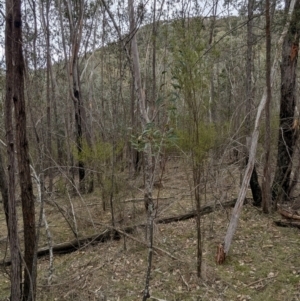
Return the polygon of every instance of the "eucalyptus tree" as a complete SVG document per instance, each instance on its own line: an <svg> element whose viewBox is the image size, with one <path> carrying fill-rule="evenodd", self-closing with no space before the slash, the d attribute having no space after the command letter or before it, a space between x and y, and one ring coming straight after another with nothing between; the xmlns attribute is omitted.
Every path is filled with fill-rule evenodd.
<svg viewBox="0 0 300 301"><path fill-rule="evenodd" d="M294 105L294 86L295 68L298 54L299 34L299 29L297 26L300 1L296 0L290 0L292 1L286 5L286 14L287 18L281 35L278 41L278 48L282 46L282 56L283 62L281 65L281 76L282 78L281 99L284 104L281 104L281 108L286 109L287 104L290 110ZM250 180L252 172L254 167L258 141L261 116L266 104L268 93L266 86L257 111L255 123L250 146L249 159L237 200L234 208L232 214L225 238L223 243L219 245L218 252L216 257L219 264L223 263L229 251L233 236L236 230L239 218ZM276 51L270 78L271 84L273 83L276 73L276 69L279 56L279 52ZM289 132L294 131L293 124L289 119L288 125L290 127L283 129ZM281 166L278 164L277 168L286 168L287 172L289 166ZM291 141L287 140L288 144L284 144L287 148L291 146ZM282 183L274 182L277 187L281 187ZM296 52L290 52L291 48L293 50L296 45ZM289 138L292 136L288 133L284 138ZM278 153L278 158L282 159L282 154ZM291 94L282 93L287 91L288 89ZM295 113L292 111L288 110L288 113ZM288 121L284 118L281 122ZM287 163L285 162L281 162L279 159L279 163ZM278 130L281 134L282 129ZM288 149L290 152L294 149ZM292 160L290 156L288 160ZM291 103L288 102L289 99Z"/></svg>
<svg viewBox="0 0 300 301"><path fill-rule="evenodd" d="M197 213L196 219L197 251L197 275L201 278L201 269L203 242L200 211L203 192L202 187L204 170L207 162L210 149L213 147L215 139L215 125L212 121L210 112L211 106L211 88L212 69L208 54L204 58L204 54L211 45L210 39L211 33L206 37L203 28L203 19L200 15L194 18L190 17L188 9L184 18L174 22L174 26L173 57L172 67L173 85L174 89L178 95L178 116L179 122L177 129L180 147L189 155L192 168L193 183L191 189L194 195Z"/></svg>
<svg viewBox="0 0 300 301"><path fill-rule="evenodd" d="M254 12L255 0L248 0L247 11L247 43L246 66L246 77L245 94L246 98L245 113L246 119L245 123L246 127L246 165L248 160L248 156L250 142L251 130L253 122L254 102L254 94L252 82L253 78L254 65L253 58L254 34L253 35ZM258 176L255 165L251 176L250 185L253 197L254 205L259 206L261 205L262 199L261 188L258 180Z"/></svg>
<svg viewBox="0 0 300 301"><path fill-rule="evenodd" d="M79 181L79 189L81 192L85 192L86 169L84 159L84 146L86 145L91 149L91 138L89 124L87 121L87 116L84 96L82 92L82 81L80 61L80 57L89 51L94 39L90 39L95 18L95 14L99 5L98 3L89 3L83 0L77 1L68 0L64 1L59 1L56 6L59 18L60 34L60 44L63 50L63 58L65 62L65 72L68 84L69 98L73 103L74 107L75 138L76 144L76 154L73 154L77 161Z"/></svg>
<svg viewBox="0 0 300 301"><path fill-rule="evenodd" d="M148 265L147 269L145 289L144 288L143 299L144 301L150 297L149 288L150 274L152 263L153 247L152 249L153 241L153 234L154 204L152 195L153 185L153 178L152 155L152 146L149 137L145 137L144 156L145 156L144 161L145 186L144 193L144 201L147 212L148 220L148 230L149 246ZM139 54L136 37L136 21L134 11L134 0L128 0L129 16L130 23L131 43L132 64L134 83L139 105L141 117L141 122L143 131L146 132L151 124L151 116L149 116L146 106L145 92L142 86L140 65L139 58Z"/></svg>
<svg viewBox="0 0 300 301"><path fill-rule="evenodd" d="M26 129L26 112L24 92L24 62L22 48L22 23L21 0L6 0L6 26L5 39L6 65L7 69L6 76L6 121L5 123L6 127L7 147L9 159L9 192L8 196L9 204L8 208L9 224L8 230L9 234L12 266L12 273L11 300L16 301L21 299L21 295L23 300L30 301L35 299L36 283L36 275L34 263L34 259L36 247L35 210L33 189L30 172L28 144ZM24 280L21 294L20 287L22 276L21 269L20 246L18 240L15 191L15 151L17 152L19 179L20 183L24 233ZM14 108L14 121L12 114Z"/></svg>
<svg viewBox="0 0 300 301"><path fill-rule="evenodd" d="M263 177L262 184L262 207L264 212L268 213L270 209L271 197L271 176L270 163L271 141L271 136L270 113L270 108L272 95L271 86L271 19L270 0L266 0L265 8L266 30L265 28L266 34L266 77L267 97L265 109L265 114L266 118L265 125L266 130L265 137L265 161Z"/></svg>
<svg viewBox="0 0 300 301"><path fill-rule="evenodd" d="M48 176L47 186L48 192L52 192L53 180L53 162L62 160L62 150L58 134L58 122L56 102L56 88L54 79L52 62L56 61L52 58L53 49L55 44L54 40L55 27L52 25L58 20L54 13L53 6L53 1L49 0L45 1L29 1L24 2L24 23L25 25L23 34L24 42L24 58L26 70L25 75L25 84L26 100L28 103L28 108L29 118L31 125L29 133L30 147L31 154L34 166L38 173L43 172ZM56 148L55 153L52 144L55 136Z"/></svg>
<svg viewBox="0 0 300 301"><path fill-rule="evenodd" d="M51 166L52 164L51 159L52 161L52 130L51 128L52 124L51 120L52 118L51 109L55 103L53 100L54 96L53 91L53 86L51 90L51 76L53 79L52 70L51 55L50 40L51 36L50 29L50 9L51 1L47 0L45 4L42 0L40 3L41 9L41 14L42 24L46 42L46 102L47 110L46 108L47 130L46 146L47 152L47 173L49 177L49 191L52 192L53 186L53 174Z"/></svg>
<svg viewBox="0 0 300 301"><path fill-rule="evenodd" d="M16 197L15 193L16 185L15 172L16 168L15 163L15 150L14 131L12 114L13 110L13 98L14 76L13 53L15 46L15 42L12 38L14 29L14 21L16 17L16 11L13 10L14 2L10 0L6 0L6 14L5 41L6 85L5 108L5 126L7 147L8 163L8 200L4 199L4 209L8 216L8 233L11 257L11 270L10 274L11 284L11 293L10 297L12 301L17 301L21 300L21 257L19 251L20 247L18 233L18 224L16 208Z"/></svg>

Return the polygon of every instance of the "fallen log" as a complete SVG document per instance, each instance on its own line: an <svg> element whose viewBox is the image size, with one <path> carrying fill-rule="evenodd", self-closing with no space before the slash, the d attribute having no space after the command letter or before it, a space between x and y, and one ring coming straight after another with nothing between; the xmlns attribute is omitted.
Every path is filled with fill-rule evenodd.
<svg viewBox="0 0 300 301"><path fill-rule="evenodd" d="M284 227L295 227L300 229L300 222L292 221L286 221L281 220L277 221L274 221L274 222L277 226Z"/></svg>
<svg viewBox="0 0 300 301"><path fill-rule="evenodd" d="M118 240L122 237L122 232L129 234L134 232L135 229L140 228L146 227L146 223L136 225L123 228L120 232L115 228L110 227L103 232L99 234L95 234L90 236L77 239L73 239L72 241L56 244L52 246L53 254L63 254L70 253L83 248L89 245L94 245L98 243L103 243L109 240ZM198 211L194 210L190 212L185 214L169 217L155 219L155 224L165 224L187 220L193 218L197 216L197 212ZM231 207L235 206L236 199L222 203L214 204L209 204L201 207L200 212L201 215L205 215L219 209ZM45 256L49 254L49 247L43 247L38 250L37 254L38 258ZM11 263L10 259L6 260L1 260L0 265L5 266L9 266ZM249 202L247 199L245 202Z"/></svg>
<svg viewBox="0 0 300 301"><path fill-rule="evenodd" d="M202 216L210 213L221 208L225 208L232 207L235 205L237 199L233 199L224 203L220 203L216 204L215 203L206 205L201 207L200 211L200 215ZM162 223L163 224L187 220L193 218L197 216L197 212L198 211L194 210L188 213L176 216L163 218L157 219L155 219L155 223L158 224ZM249 199L245 199L245 200L244 204L249 203Z"/></svg>
<svg viewBox="0 0 300 301"><path fill-rule="evenodd" d="M284 217L290 219L296 220L300 220L300 216L295 212L291 212L285 209L279 208L278 207L278 212Z"/></svg>
<svg viewBox="0 0 300 301"><path fill-rule="evenodd" d="M94 245L98 243L105 242L109 240L118 240L122 237L116 230L112 229L106 229L104 232L86 237L78 239L73 239L72 241L56 244L52 246L53 254L65 254L70 253L83 248L89 245ZM39 258L45 256L49 254L49 247L42 247L37 252L37 257ZM3 260L0 265L5 266L10 266L11 262L9 258L8 260ZM132 233L135 228L133 227L128 227L122 230L127 233Z"/></svg>
<svg viewBox="0 0 300 301"><path fill-rule="evenodd" d="M126 199L123 201L120 202L124 203L133 203L144 202L144 198L135 198L131 199ZM168 197L159 197L155 199L157 200L165 200L173 198L170 196Z"/></svg>

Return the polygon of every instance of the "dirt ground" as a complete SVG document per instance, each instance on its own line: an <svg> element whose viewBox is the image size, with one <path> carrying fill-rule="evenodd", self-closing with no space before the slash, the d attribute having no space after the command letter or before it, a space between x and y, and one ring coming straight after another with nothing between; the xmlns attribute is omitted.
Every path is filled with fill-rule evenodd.
<svg viewBox="0 0 300 301"><path fill-rule="evenodd" d="M261 210L247 203L243 210L231 249L224 265L216 265L215 258L218 244L223 241L232 209L224 208L202 217L203 257L201 279L196 276L196 224L194 219L166 224L154 224L155 246L161 249L154 252L150 284L151 300L198 300L257 300L300 301L300 261L299 257L300 237L299 229L277 227L273 221L281 218L278 214L264 215ZM72 253L54 256L54 271L49 282L49 256L38 258L38 274L37 301L64 300L111 300L141 300L145 282L148 249L145 245L145 230L138 227L132 235L134 240L129 237L123 237L119 240L110 240L104 243L86 245ZM45 210L54 244L74 240L74 229L80 237L103 232L112 221L109 206L103 212L102 195L97 189L93 194L81 198L61 193L54 194L49 202L45 204ZM187 213L194 208L191 170L186 163L173 158L168 161L162 177L161 185L156 185L154 196L157 204L159 218ZM120 228L145 222L144 206L141 201L143 184L142 175L132 179L124 172L118 175L118 188L114 200L116 227ZM225 164L221 166L207 168L203 175L202 204L219 204L237 197L239 185L239 166ZM9 268L1 266L0 271L0 300L8 300L10 285L8 274ZM5 221L3 211L1 207L0 224L0 260L8 258ZM41 227L40 247L47 246L45 227ZM22 225L20 225L20 237L22 237Z"/></svg>

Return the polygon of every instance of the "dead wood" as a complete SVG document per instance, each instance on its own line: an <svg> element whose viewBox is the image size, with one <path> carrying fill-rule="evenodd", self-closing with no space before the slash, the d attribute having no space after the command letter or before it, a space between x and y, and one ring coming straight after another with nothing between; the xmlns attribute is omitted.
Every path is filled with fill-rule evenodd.
<svg viewBox="0 0 300 301"><path fill-rule="evenodd" d="M283 220L278 220L280 221L274 221L274 222L277 226L284 227L295 227L300 229L300 222Z"/></svg>
<svg viewBox="0 0 300 301"><path fill-rule="evenodd" d="M155 223L157 224L161 223L164 224L181 221L187 220L193 218L197 216L197 212L198 211L194 210L188 213L176 216L163 218L159 219L155 219ZM216 204L215 203L203 206L200 209L200 213L201 215L205 215L210 213L216 210L223 208L233 207L235 204L237 199L233 199L224 203L220 203ZM245 203L249 201L245 200Z"/></svg>
<svg viewBox="0 0 300 301"><path fill-rule="evenodd" d="M279 208L278 207L278 212L285 218L296 220L300 220L300 216L295 212L291 212L285 209Z"/></svg>
<svg viewBox="0 0 300 301"><path fill-rule="evenodd" d="M124 203L134 203L143 202L144 200L144 198L136 198L132 199L127 199L121 202ZM156 200L165 200L173 198L171 196L169 197L160 197L154 199Z"/></svg>
<svg viewBox="0 0 300 301"><path fill-rule="evenodd" d="M105 231L100 234L97 234L82 238L78 239L74 239L71 241L58 244L52 246L53 252L53 254L65 254L73 252L77 250L85 247L88 245L93 245L101 242L105 242L111 239L116 240L120 239L121 235L116 231L114 230L110 230L106 229ZM37 257L42 257L49 254L49 247L44 247L40 249L39 249L37 253ZM134 228L132 227L128 227L122 230L125 231L123 232L129 233L133 232ZM5 266L9 266L11 263L10 259L1 262L1 265Z"/></svg>
<svg viewBox="0 0 300 301"><path fill-rule="evenodd" d="M278 271L275 275L266 277L266 278L259 279L246 285L246 287L250 287L254 285L264 281L266 280L270 280L276 278L278 275Z"/></svg>
<svg viewBox="0 0 300 301"><path fill-rule="evenodd" d="M123 231L119 229L114 228L117 232L127 237L132 240L137 242L143 245L148 246L147 243L136 238ZM168 252L167 251L155 246L153 246L153 248L154 250L162 253L166 255L175 260L178 260L179 262L179 259L175 257L171 254Z"/></svg>
<svg viewBox="0 0 300 301"><path fill-rule="evenodd" d="M232 241L234 235L236 231L239 219L247 192L255 163L255 158L257 149L259 134L260 127L260 123L265 106L267 98L267 90L265 87L264 92L259 105L257 111L255 122L250 144L249 155L247 166L244 175L241 187L240 188L238 196L237 201L233 210L230 221L224 240L224 257L228 254ZM278 42L278 46L277 48L271 73L271 85L272 85L276 74L277 66L279 55L279 50L288 31L288 27L291 25L288 18ZM290 4L289 13L290 17L293 13L294 6L296 1L292 0Z"/></svg>
<svg viewBox="0 0 300 301"><path fill-rule="evenodd" d="M71 241L58 244L52 246L54 254L63 254L70 253L83 248L89 245L94 245L98 243L103 243L109 240L119 240L124 233L128 234L133 233L136 228L141 228L146 227L146 223L126 227L119 231L117 229L110 227L100 234L96 234L78 239L74 239ZM197 216L196 209L190 212L185 214L169 217L155 219L155 224L165 224L187 220L193 218ZM236 199L234 199L223 203L214 204L209 204L201 207L200 212L201 215L205 215L219 209L231 207L235 206ZM39 258L45 256L49 254L49 247L43 247L38 250L37 255ZM5 266L9 266L11 263L10 259L6 260L3 260L0 265Z"/></svg>

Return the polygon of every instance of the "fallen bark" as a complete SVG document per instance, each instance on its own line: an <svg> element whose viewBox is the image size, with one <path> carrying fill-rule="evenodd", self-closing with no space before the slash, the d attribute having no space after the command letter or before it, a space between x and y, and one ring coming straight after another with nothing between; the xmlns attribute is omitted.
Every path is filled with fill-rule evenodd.
<svg viewBox="0 0 300 301"><path fill-rule="evenodd" d="M274 222L277 226L284 227L295 227L300 229L300 222L290 221L286 221L281 220L277 221L274 221Z"/></svg>
<svg viewBox="0 0 300 301"><path fill-rule="evenodd" d="M142 228L147 226L145 223L126 227L119 231L115 228L110 227L100 234L96 234L86 237L78 239L74 239L71 241L58 244L52 246L53 250L53 254L64 254L73 252L77 250L85 247L89 245L93 245L99 243L103 243L109 240L119 240L124 233L128 234L133 233L136 228ZM165 224L187 220L193 218L197 216L196 210L191 211L191 212L184 214L170 217L155 219L155 224ZM214 204L209 204L201 207L200 214L205 215L219 209L231 207L235 206L236 199L222 203ZM43 247L38 250L37 255L38 258L45 256L49 254L49 247ZM10 259L1 261L0 265L5 266L9 266L11 263Z"/></svg>

